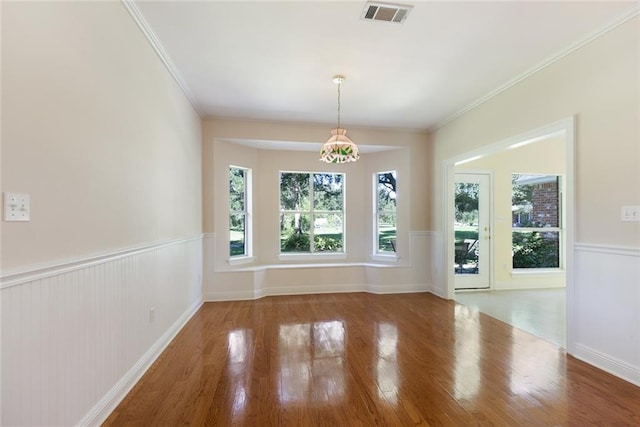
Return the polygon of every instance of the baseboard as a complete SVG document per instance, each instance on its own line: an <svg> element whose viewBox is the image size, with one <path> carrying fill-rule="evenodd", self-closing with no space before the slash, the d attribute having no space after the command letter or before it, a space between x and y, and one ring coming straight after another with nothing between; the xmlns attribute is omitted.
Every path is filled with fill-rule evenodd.
<svg viewBox="0 0 640 427"><path fill-rule="evenodd" d="M442 292L442 290L438 288L432 283L431 283L427 285L427 292L428 292L442 299L449 299L446 291Z"/></svg>
<svg viewBox="0 0 640 427"><path fill-rule="evenodd" d="M570 354L583 361L599 368L611 374L621 378L640 387L640 367L633 366L613 358L581 344L577 343L575 346L575 353Z"/></svg>
<svg viewBox="0 0 640 427"><path fill-rule="evenodd" d="M338 293L361 292L366 291L366 285L362 284L337 284L333 285L324 285L318 286L298 285L279 287L263 288L261 291L262 296L296 295L324 294L331 293Z"/></svg>
<svg viewBox="0 0 640 427"><path fill-rule="evenodd" d="M137 383L180 331L199 309L204 302L201 300L196 302L183 313L174 323L149 349L138 361L112 388L78 423L79 426L92 426L101 425Z"/></svg>
<svg viewBox="0 0 640 427"><path fill-rule="evenodd" d="M313 286L303 285L265 288L257 289L254 291L211 291L204 293L204 301L207 302L254 300L270 296L299 295L337 293L360 292L366 292L366 285L333 285Z"/></svg>
<svg viewBox="0 0 640 427"><path fill-rule="evenodd" d="M247 291L208 291L203 294L203 298L204 302L213 302L234 301L238 301L253 300L257 299L253 290Z"/></svg>
<svg viewBox="0 0 640 427"><path fill-rule="evenodd" d="M406 284L384 285L371 285L371 284L366 287L366 291L371 293L378 294L393 294L410 293L427 292L431 292L429 285L425 284Z"/></svg>
<svg viewBox="0 0 640 427"><path fill-rule="evenodd" d="M390 294L411 293L426 292L434 293L428 284L377 285L357 284L351 284L347 285L333 285L311 286L299 285L295 286L277 287L266 288L254 291L222 291L206 292L204 295L204 302L211 302L234 301L254 300L270 296L300 295L340 293L360 292L364 292L376 294Z"/></svg>

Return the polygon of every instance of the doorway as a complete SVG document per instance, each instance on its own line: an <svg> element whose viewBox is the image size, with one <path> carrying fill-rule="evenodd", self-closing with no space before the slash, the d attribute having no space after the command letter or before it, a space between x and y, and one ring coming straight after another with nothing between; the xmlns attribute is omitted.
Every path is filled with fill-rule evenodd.
<svg viewBox="0 0 640 427"><path fill-rule="evenodd" d="M490 175L475 173L456 173L454 187L454 273L456 290L471 289L488 289L490 284L491 247L490 242L491 212Z"/></svg>
<svg viewBox="0 0 640 427"><path fill-rule="evenodd" d="M455 190L458 173L479 171L494 170L488 163L494 155L499 155L540 142L556 138L565 151L561 159L551 156L546 150L543 154L549 157L545 164L550 165L553 158L563 164L564 171L563 175L565 192L562 213L565 220L563 253L565 258L559 271L545 271L545 279L560 272L563 276L566 295L565 305L566 345L567 351L573 351L573 291L574 203L574 118L570 117L534 130L502 140L450 158L444 162L444 175L446 189L443 214L445 219L444 248L446 256L446 278L448 298L455 299L458 288L457 276L452 267L455 263ZM517 288L515 281L526 285L525 280L530 280L528 288L535 287L540 289L538 278L523 271L512 272L511 267L511 258L502 260L513 252L501 250L498 254L492 252L491 276L489 289L481 292L491 294ZM490 251L499 251L498 247L511 247L513 227L518 227L513 221L512 212L505 213L492 212ZM509 199L504 203L494 200L492 204L511 206L512 184L509 178L514 176L509 172L506 179L501 173L494 172L491 176L492 195ZM528 166L532 159L524 154L520 160L528 164L525 168L517 167L517 172L528 171ZM508 164L515 167L509 160L502 159L502 164ZM539 171L546 174L553 173L548 171ZM557 287L556 283L548 287Z"/></svg>

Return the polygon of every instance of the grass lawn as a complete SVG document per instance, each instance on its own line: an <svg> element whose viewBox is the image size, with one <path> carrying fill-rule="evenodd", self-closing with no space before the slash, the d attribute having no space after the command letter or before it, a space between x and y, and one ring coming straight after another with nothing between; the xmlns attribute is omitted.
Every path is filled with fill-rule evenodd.
<svg viewBox="0 0 640 427"><path fill-rule="evenodd" d="M461 242L467 239L473 240L477 240L479 235L478 231L478 227L466 226L460 226L456 225L454 228L455 242Z"/></svg>
<svg viewBox="0 0 640 427"><path fill-rule="evenodd" d="M396 238L397 234L395 227L380 227L380 230L378 246L380 251L387 252L394 252L394 250L391 241Z"/></svg>

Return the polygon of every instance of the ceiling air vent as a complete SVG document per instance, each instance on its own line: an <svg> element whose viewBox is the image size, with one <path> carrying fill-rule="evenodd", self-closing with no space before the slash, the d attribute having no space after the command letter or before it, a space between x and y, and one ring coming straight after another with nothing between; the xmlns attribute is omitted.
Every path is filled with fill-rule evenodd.
<svg viewBox="0 0 640 427"><path fill-rule="evenodd" d="M367 20L399 23L403 23L412 7L410 6L387 3L366 2L363 14L363 19Z"/></svg>

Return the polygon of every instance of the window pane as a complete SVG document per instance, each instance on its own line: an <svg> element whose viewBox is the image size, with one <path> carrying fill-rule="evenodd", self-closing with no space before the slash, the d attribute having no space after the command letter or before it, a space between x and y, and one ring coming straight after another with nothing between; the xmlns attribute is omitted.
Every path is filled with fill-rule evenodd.
<svg viewBox="0 0 640 427"><path fill-rule="evenodd" d="M343 174L313 174L314 182L314 210L337 211L342 211L343 207L343 199L342 195L343 183Z"/></svg>
<svg viewBox="0 0 640 427"><path fill-rule="evenodd" d="M280 176L280 204L281 210L309 210L310 206L309 194L310 188L310 178L309 174L297 173L290 173L282 172Z"/></svg>
<svg viewBox="0 0 640 427"><path fill-rule="evenodd" d="M229 219L230 229L230 256L234 256L245 255L245 236L246 222L245 224L246 216L243 214L232 214Z"/></svg>
<svg viewBox="0 0 640 427"><path fill-rule="evenodd" d="M245 170L237 168L230 168L230 180L229 184L230 194L230 210L236 212L245 210Z"/></svg>
<svg viewBox="0 0 640 427"><path fill-rule="evenodd" d="M515 231L512 233L513 251L513 268L557 268L560 266L559 259L559 232L555 231L544 232L532 231Z"/></svg>
<svg viewBox="0 0 640 427"><path fill-rule="evenodd" d="M395 171L378 174L377 199L377 211L396 211L396 175Z"/></svg>
<svg viewBox="0 0 640 427"><path fill-rule="evenodd" d="M378 227L378 251L383 252L395 252L396 232L396 213L380 213L377 215Z"/></svg>
<svg viewBox="0 0 640 427"><path fill-rule="evenodd" d="M309 233L310 223L310 214L290 213L284 213L280 215L280 226L281 252L310 252L310 237Z"/></svg>
<svg viewBox="0 0 640 427"><path fill-rule="evenodd" d="M314 216L314 250L317 252L341 252L343 249L343 239L342 214L324 214Z"/></svg>
<svg viewBox="0 0 640 427"><path fill-rule="evenodd" d="M473 237L477 239L477 226L479 222L479 192L480 186L478 183L464 182L455 183L455 197L454 201L455 205L455 225L456 237L457 241L460 237L458 233L458 227L462 227L466 226L475 228L472 230L473 236L464 236L469 238Z"/></svg>
<svg viewBox="0 0 640 427"><path fill-rule="evenodd" d="M560 227L559 214L559 177L555 175L548 175L514 174L512 177L512 214L513 218L512 222L514 227L532 227L536 228L547 227Z"/></svg>

